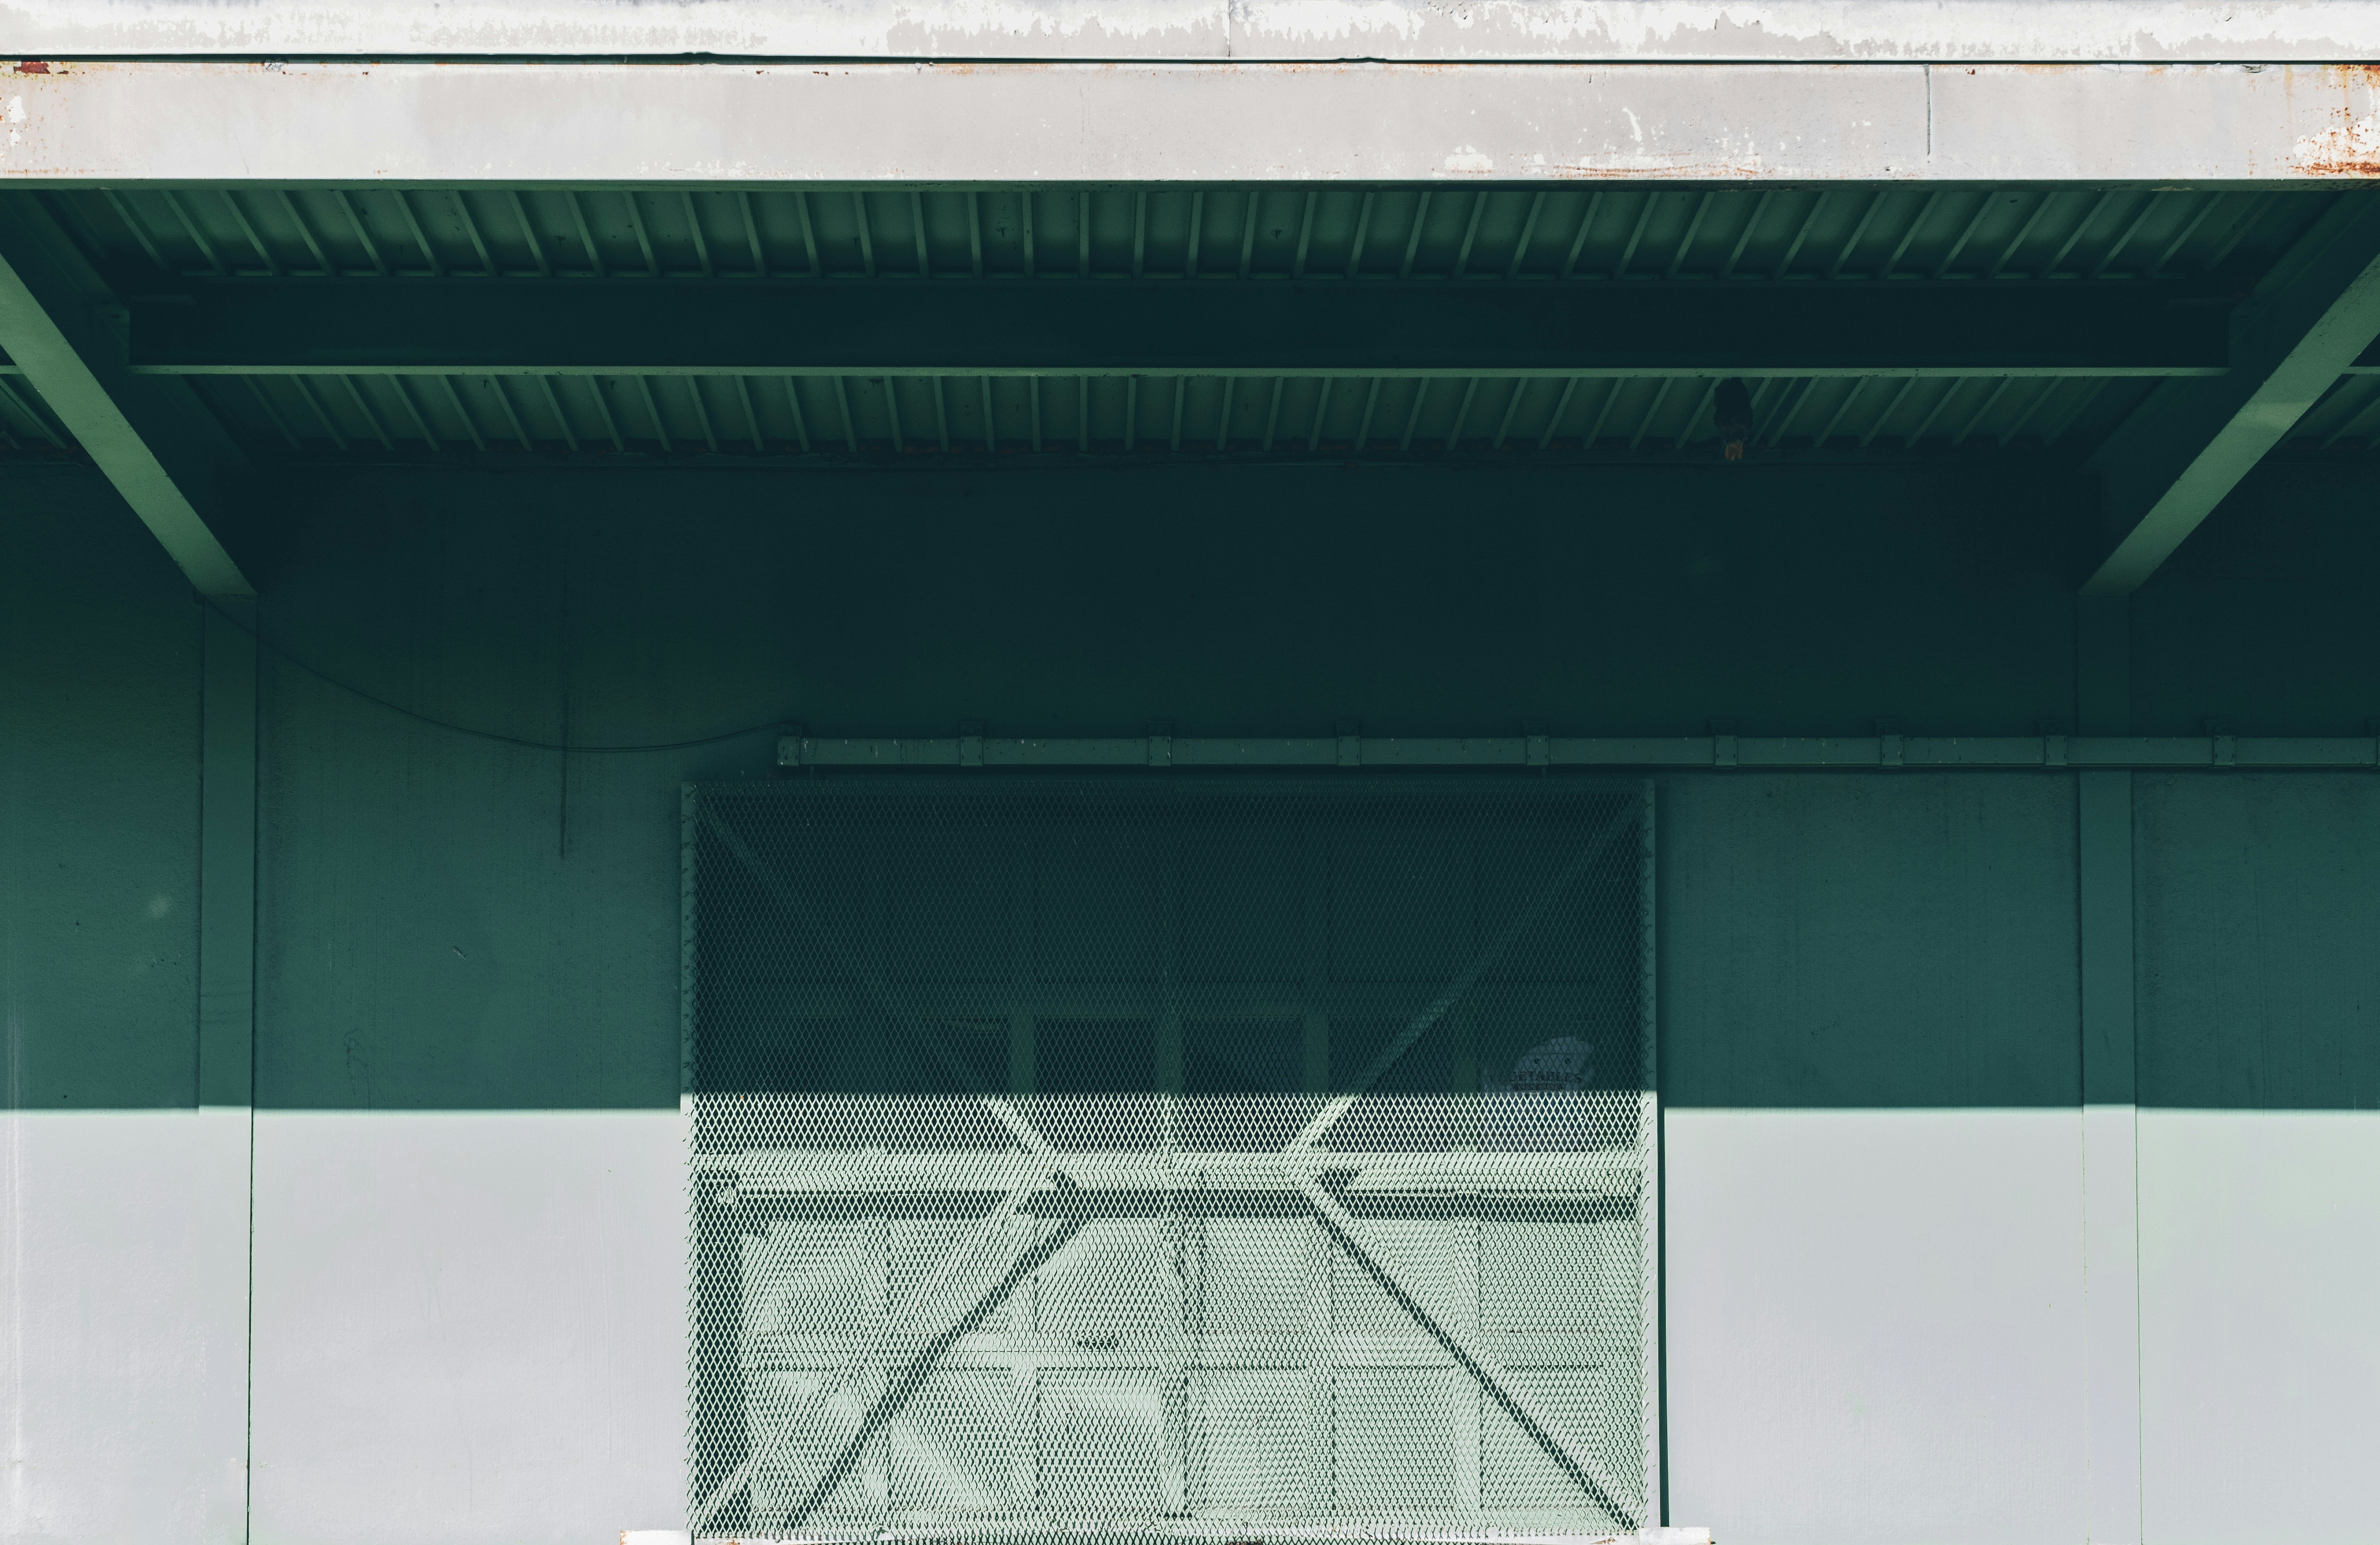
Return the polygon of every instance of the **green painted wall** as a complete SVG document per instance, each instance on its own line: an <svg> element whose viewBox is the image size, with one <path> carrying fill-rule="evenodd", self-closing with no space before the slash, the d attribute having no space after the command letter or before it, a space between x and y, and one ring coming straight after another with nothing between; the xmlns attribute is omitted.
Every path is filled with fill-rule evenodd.
<svg viewBox="0 0 2380 1545"><path fill-rule="evenodd" d="M1148 467L1045 472L315 472L290 482L271 507L264 712L260 1098L267 1104L367 1108L660 1106L674 1100L674 792L681 779L767 775L772 731L688 751L570 758L448 734L326 684L315 671L428 716L533 739L648 743L791 719L829 733L945 733L965 717L1014 733L1112 733L1169 718L1181 733L1312 733L1345 715L1378 733L1508 733L1526 716L1574 732L1863 731L1890 714L1911 730L2019 733L2072 716L2067 484L2002 474L1711 468L1685 474ZM2072 894L2069 797L2054 780L1913 779L1894 793L1846 782L1861 836L1843 847L1767 796L1712 862L1675 876L1694 906L1671 918L1673 970L1708 943L1734 967L1672 990L1672 1097L1718 1104L2062 1103L2071 1099L2070 931L2052 920ZM197 608L154 546L88 472L18 469L6 523L7 920L22 1105L187 1104L196 891ZM2373 1103L2366 869L2337 834L2374 830L2362 782L2275 778L2270 813L2235 784L2177 777L2143 786L2143 1097L2192 1104ZM2353 733L2380 707L2380 612L2362 603L2380 535L2353 515L2353 474L2279 466L2253 480L2136 602L2135 727L2192 734L2212 715L2242 733ZM2253 979L2309 999L2325 1052L2287 1037L2274 1073L2191 1016ZM1974 1018L1956 1038L1896 1042L1899 1007L1948 970ZM2222 897L2262 897L2253 962L2221 917L2175 899L2228 863ZM1749 1001L1825 1029L1744 1040Z"/></svg>
<svg viewBox="0 0 2380 1545"><path fill-rule="evenodd" d="M2370 602L2371 578L2380 567L2380 525L2372 518L2373 473L2357 464L2270 464L2247 480L2136 597L2133 605L2133 717L2135 733L2201 735L2209 717L2225 720L2231 734L2363 735L2380 720L2380 610Z"/></svg>
<svg viewBox="0 0 2380 1545"><path fill-rule="evenodd" d="M173 564L92 473L18 468L0 487L0 1013L6 1013L7 1102L18 1109L166 1108L194 1104L200 613Z"/></svg>
<svg viewBox="0 0 2380 1545"><path fill-rule="evenodd" d="M1664 1099L1673 1106L1844 1109L2073 1107L2079 1103L2074 787L2070 776L1916 774L1670 778L1663 805L1661 949Z"/></svg>
<svg viewBox="0 0 2380 1545"><path fill-rule="evenodd" d="M2069 712L2064 485L1995 475L1706 468L1683 474L1337 468L1179 468L1156 466L1035 474L869 471L795 476L757 471L326 476L295 487L284 510L292 552L269 578L278 635L317 665L433 712L550 736L559 724L561 630L571 630L573 734L589 740L707 731L769 714L800 714L820 730L947 733L964 716L1026 733L1110 733L1168 715L1182 733L1313 733L1335 716L1362 716L1379 733L1508 733L1528 713L1578 727L1704 733L1712 714L1738 717L1744 734L1792 728L1869 734L1879 713L2006 734Z"/></svg>
<svg viewBox="0 0 2380 1545"><path fill-rule="evenodd" d="M2141 1101L2145 1105L2199 1109L2380 1111L2380 776L2292 778L2269 775L2234 780L2162 776L2142 779L2137 803Z"/></svg>
<svg viewBox="0 0 2380 1545"><path fill-rule="evenodd" d="M676 1393L674 1224L678 784L769 774L775 720L833 733L946 733L966 717L1009 733L1317 733L1344 716L1378 734L1510 733L1526 716L1574 732L1866 733L1888 714L1911 732L2022 733L2072 717L2075 483L1987 468L1180 468L1152 465L1044 471L323 470L291 475L259 515L273 536L265 580L258 1072L259 1406L285 1457L259 1461L260 1539L381 1539L346 1499L401 1459L404 1504L461 1520L460 1536L521 1539L665 1523ZM2072 784L2046 775L1709 776L1667 779L1662 809L1665 1084L1675 1109L1672 1231L1701 1226L1706 1272L1671 1289L1714 1358L1672 1377L1675 1493L1739 1541L1882 1540L1914 1517L1940 1540L2007 1539L1972 1522L1999 1509L2030 1535L2073 1513L2066 1429L2027 1415L2070 1395L2077 1089ZM194 1073L199 609L105 486L74 468L14 468L0 504L0 960L13 1104L88 1112L187 1106ZM2142 777L2136 821L2141 1096L2159 1115L2349 1122L2306 1129L2143 1125L2145 1381L2184 1379L2203 1315L2289 1315L2290 1296L2182 1288L2202 1261L2374 1233L2338 1186L2284 1225L2263 1200L2380 1163L2365 1128L2380 1097L2379 784L2362 776ZM2380 616L2362 599L2380 548L2348 470L2275 466L2252 481L2135 602L2135 729L2354 734L2380 706ZM2314 1304L2305 1331L2230 1376L2230 1399L2296 1402L2307 1455L2360 1421L2362 1344ZM2272 1511L2205 1484L2222 1434L2170 1421L2150 1434L2170 1537L2273 1534ZM75 1442L60 1495L137 1494L185 1461ZM571 757L455 735L358 697L322 675L417 713L533 740L666 742L762 726L699 748ZM168 1358L197 1311L165 1293L125 1312ZM528 1389L566 1366L576 1417L544 1440ZM1947 1452L2039 1481L2021 1497L1927 1468ZM379 1403L324 1402L310 1381L322 1366L382 1390ZM59 1218L116 1215L118 1191L62 1194ZM2319 1370L2289 1391L2257 1381L2277 1356ZM582 1519L537 1512L552 1486L586 1499ZM1795 1434L1767 1471L1751 1446ZM2329 1498L2317 1463L2296 1494Z"/></svg>

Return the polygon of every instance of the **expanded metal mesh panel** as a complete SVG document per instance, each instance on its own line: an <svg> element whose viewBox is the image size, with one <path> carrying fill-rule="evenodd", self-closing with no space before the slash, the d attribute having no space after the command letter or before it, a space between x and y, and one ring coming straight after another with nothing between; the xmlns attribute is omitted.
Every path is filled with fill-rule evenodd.
<svg viewBox="0 0 2380 1545"><path fill-rule="evenodd" d="M1351 1532L1634 1529L1655 1518L1650 786L1546 776L1457 780L1021 779L980 773L688 787L686 808L686 994L694 1240L690 1515L701 1537L814 1538L907 1530L1003 1538L1078 1531L1242 1539Z"/></svg>

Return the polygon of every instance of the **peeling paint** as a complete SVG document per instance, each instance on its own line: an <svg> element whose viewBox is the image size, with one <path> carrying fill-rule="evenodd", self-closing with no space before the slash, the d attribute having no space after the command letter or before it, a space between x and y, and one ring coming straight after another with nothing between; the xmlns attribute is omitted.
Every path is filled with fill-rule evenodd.
<svg viewBox="0 0 2380 1545"><path fill-rule="evenodd" d="M2330 85L2343 94L2342 103L2331 111L2333 121L2319 130L2298 140L2291 152L2291 164L2301 174L2313 176L2366 178L2380 177L2380 102L2375 102L2375 80L2380 80L2380 66L2339 66L2325 71Z"/></svg>
<svg viewBox="0 0 2380 1545"><path fill-rule="evenodd" d="M790 6L770 0L267 0L234 6L212 0L18 0L0 6L0 37L44 56L362 54L556 55L716 54L772 57L1319 58L2010 62L2310 62L2380 56L2380 0L853 0L834 6Z"/></svg>
<svg viewBox="0 0 2380 1545"><path fill-rule="evenodd" d="M1328 50L1399 57L1550 57L1621 60L2181 62L2255 59L2312 61L2380 54L2380 7L2350 0L2234 4L2205 0L2112 4L2098 0L1770 0L1730 4L1667 0L1625 4L1597 0L1248 0L1235 11L1234 51L1242 56Z"/></svg>
<svg viewBox="0 0 2380 1545"><path fill-rule="evenodd" d="M2353 118L2343 125L2299 140L2292 152L2292 164L2303 174L2317 176L2380 177L2380 120L2367 116Z"/></svg>

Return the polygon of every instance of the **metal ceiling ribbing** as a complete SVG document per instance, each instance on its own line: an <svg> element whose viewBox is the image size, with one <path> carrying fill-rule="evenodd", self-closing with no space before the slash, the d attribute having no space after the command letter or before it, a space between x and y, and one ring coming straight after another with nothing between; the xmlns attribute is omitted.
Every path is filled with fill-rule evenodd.
<svg viewBox="0 0 2380 1545"><path fill-rule="evenodd" d="M159 188L79 191L56 196L100 253L187 277L345 275L534 279L1181 276L1184 278L1342 276L1367 280L1798 277L1823 280L2134 279L2211 269L2235 254L2270 256L2323 196L2156 189L1703 189L1618 184L1561 189L1304 188L717 190Z"/></svg>
<svg viewBox="0 0 2380 1545"><path fill-rule="evenodd" d="M392 279L434 285L638 286L657 281L884 283L1026 277L1059 284L1132 278L1224 285L1295 279L1373 286L1800 284L1956 287L2010 281L2112 286L2198 275L2211 303L2235 296L2328 204L2329 195L2149 189L1679 188L1635 184L1556 189L1321 187L682 190L145 187L47 196L92 256L128 296L200 281ZM260 456L305 457L444 453L819 455L1090 453L1271 456L1555 452L1642 458L1708 454L1716 374L1605 378L1148 374L743 375L219 375L192 378L225 423ZM2091 444L2154 386L2143 378L1876 375L1755 381L1754 444L1767 450L1874 456L1914 449L2071 449ZM2350 444L2380 426L2374 389L2350 376L2306 425L2317 441ZM20 440L51 444L29 395L0 412Z"/></svg>
<svg viewBox="0 0 2380 1545"><path fill-rule="evenodd" d="M278 438L287 452L404 452L428 446L523 451L798 454L939 453L1433 454L1555 449L1658 456L1709 443L1715 378L1377 378L1160 376L277 376L191 378L237 432ZM1766 449L2057 444L2079 420L2106 420L2111 400L2128 405L2153 383L2082 378L1771 378L1754 393L1755 444Z"/></svg>

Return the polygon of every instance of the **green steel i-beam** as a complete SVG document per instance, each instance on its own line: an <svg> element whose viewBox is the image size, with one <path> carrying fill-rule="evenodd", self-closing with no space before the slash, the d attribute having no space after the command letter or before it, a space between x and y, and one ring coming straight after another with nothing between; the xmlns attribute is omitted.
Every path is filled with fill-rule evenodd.
<svg viewBox="0 0 2380 1545"><path fill-rule="evenodd" d="M2220 377L2166 381L2102 446L2088 465L2101 477L2104 555L2083 586L2086 595L2123 595L2138 589L2380 335L2380 198L2346 194L2275 267L2231 319L2229 369Z"/></svg>
<svg viewBox="0 0 2380 1545"><path fill-rule="evenodd" d="M203 596L241 597L255 593L212 523L226 484L245 470L240 454L187 383L138 377L128 369L122 310L47 213L28 193L0 196L0 346Z"/></svg>

